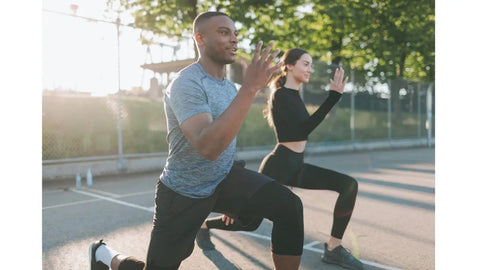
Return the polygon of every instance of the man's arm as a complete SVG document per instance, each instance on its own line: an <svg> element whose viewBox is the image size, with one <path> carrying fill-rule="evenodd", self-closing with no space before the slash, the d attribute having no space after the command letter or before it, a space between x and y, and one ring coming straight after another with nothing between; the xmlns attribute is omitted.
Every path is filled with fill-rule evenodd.
<svg viewBox="0 0 480 270"><path fill-rule="evenodd" d="M213 120L211 114L207 113L201 113L191 117L183 122L180 126L186 138L199 153L204 157L212 161L216 160L232 141L239 131L257 91L264 87L268 82L273 74L282 64L281 62L271 67L270 64L280 51L277 50L270 54L273 45L273 41L259 54L263 43L259 42L257 46L251 63L246 70L243 84L238 93L230 105L217 119Z"/></svg>

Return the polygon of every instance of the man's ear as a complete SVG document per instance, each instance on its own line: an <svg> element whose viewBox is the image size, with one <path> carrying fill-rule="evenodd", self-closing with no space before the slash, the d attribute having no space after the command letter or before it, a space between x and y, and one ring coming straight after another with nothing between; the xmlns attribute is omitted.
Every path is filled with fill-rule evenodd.
<svg viewBox="0 0 480 270"><path fill-rule="evenodd" d="M194 38L196 42L199 46L202 46L204 42L204 35L201 33L196 33L194 36Z"/></svg>

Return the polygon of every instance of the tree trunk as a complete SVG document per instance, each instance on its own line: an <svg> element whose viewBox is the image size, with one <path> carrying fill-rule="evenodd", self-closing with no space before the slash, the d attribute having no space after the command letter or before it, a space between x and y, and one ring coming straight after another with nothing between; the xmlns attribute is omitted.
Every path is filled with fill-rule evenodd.
<svg viewBox="0 0 480 270"><path fill-rule="evenodd" d="M404 69L405 65L405 61L406 57L405 53L402 53L400 59L399 68L397 72L396 71L397 76L392 82L391 86L393 107L394 117L394 118L397 122L401 120L402 111L401 102L399 94L399 90L403 88L407 89L407 85L406 82L403 78Z"/></svg>
<svg viewBox="0 0 480 270"><path fill-rule="evenodd" d="M401 102L399 94L399 90L406 87L406 82L403 78L399 77L397 77L391 81L391 90L393 109L392 107L394 114L394 120L396 121L400 121L402 112L401 107Z"/></svg>

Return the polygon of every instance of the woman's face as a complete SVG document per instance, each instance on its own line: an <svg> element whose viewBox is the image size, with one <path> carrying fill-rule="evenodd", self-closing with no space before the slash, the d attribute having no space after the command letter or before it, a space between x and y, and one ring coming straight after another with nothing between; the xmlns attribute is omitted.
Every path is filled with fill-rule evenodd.
<svg viewBox="0 0 480 270"><path fill-rule="evenodd" d="M311 56L307 53L305 53L299 58L295 64L296 65L287 64L287 73L291 74L293 79L297 82L300 83L307 83L309 80L310 75L312 72L312 60Z"/></svg>

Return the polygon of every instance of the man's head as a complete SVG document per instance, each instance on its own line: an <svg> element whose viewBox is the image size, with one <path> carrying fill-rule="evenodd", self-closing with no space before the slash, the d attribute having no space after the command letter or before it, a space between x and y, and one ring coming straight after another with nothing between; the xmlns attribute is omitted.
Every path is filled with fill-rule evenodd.
<svg viewBox="0 0 480 270"><path fill-rule="evenodd" d="M235 62L238 41L237 36L237 31L233 22L227 14L220 12L205 12L198 15L195 19L193 25L193 32L197 47L200 57L205 57L220 64L229 64Z"/></svg>

